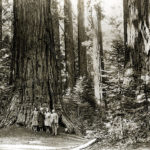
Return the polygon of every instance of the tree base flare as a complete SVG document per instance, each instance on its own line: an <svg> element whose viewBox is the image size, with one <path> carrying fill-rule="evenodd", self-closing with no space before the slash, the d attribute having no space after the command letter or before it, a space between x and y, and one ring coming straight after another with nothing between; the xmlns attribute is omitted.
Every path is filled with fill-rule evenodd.
<svg viewBox="0 0 150 150"><path fill-rule="evenodd" d="M34 107L41 106L43 105L40 103L33 103L29 101L28 101L25 103L22 102L21 94L18 92L16 92L12 98L12 99L6 111L4 118L0 123L0 128L1 128L13 125L15 124L20 126L24 126L30 128L31 128L32 120L32 112L34 109ZM69 132L67 133L74 133L78 135L82 135L80 129L76 126L75 126L71 120L67 115L68 114L64 113L62 107L61 108L58 112L61 115L62 119L62 123L65 125Z"/></svg>

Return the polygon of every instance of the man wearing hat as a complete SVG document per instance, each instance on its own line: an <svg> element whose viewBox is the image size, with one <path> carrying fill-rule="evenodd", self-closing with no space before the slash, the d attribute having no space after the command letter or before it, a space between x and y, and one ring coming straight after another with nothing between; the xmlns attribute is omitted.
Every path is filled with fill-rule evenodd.
<svg viewBox="0 0 150 150"><path fill-rule="evenodd" d="M58 114L54 111L56 110L52 110L51 118L52 122L52 133L53 135L57 135L58 123Z"/></svg>

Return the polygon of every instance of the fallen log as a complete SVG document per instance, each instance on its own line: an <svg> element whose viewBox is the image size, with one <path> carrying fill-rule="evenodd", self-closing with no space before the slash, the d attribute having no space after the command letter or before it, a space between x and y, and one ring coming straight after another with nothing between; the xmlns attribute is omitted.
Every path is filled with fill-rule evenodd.
<svg viewBox="0 0 150 150"><path fill-rule="evenodd" d="M73 149L71 150L81 150L86 148L97 142L97 139L94 139L80 146Z"/></svg>

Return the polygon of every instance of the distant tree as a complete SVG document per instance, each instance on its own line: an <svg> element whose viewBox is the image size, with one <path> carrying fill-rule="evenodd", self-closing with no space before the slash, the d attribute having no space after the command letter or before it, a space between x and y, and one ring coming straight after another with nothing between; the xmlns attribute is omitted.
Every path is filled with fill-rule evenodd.
<svg viewBox="0 0 150 150"><path fill-rule="evenodd" d="M128 11L129 11L128 8L127 3L128 5L128 0L123 0L123 4L124 18L124 39L125 53L125 61L126 59L125 66L128 61L129 57L129 50L128 52L129 49L127 47L127 25Z"/></svg>
<svg viewBox="0 0 150 150"><path fill-rule="evenodd" d="M59 40L58 35L58 19L55 23L54 17L51 12L52 4L50 0L33 0L35 1L25 0L27 1L14 0L14 28L13 47L12 76L14 87L15 87L12 98L7 110L5 117L0 124L0 127L15 124L23 125L29 127L31 126L32 116L32 112L35 106L36 108L44 107L49 107L52 111L52 109L56 109L62 119L62 121L70 131L73 131L77 133L80 133L78 128L73 124L63 108L63 106L60 100L61 96L59 95L61 90L60 79L59 65L58 60L59 46L57 43L56 39ZM54 31L53 25L57 25ZM53 7L57 7L53 3Z"/></svg>
<svg viewBox="0 0 150 150"><path fill-rule="evenodd" d="M101 22L102 18L100 2L98 1L92 2L90 0L86 8L87 10L87 15L86 15L88 23L88 26L86 26L87 40L84 42L81 43L85 46L86 46L87 52L86 50L87 56L87 65L88 77L92 79L93 81L92 83L94 84L93 87L95 98L95 102L97 105L101 105L103 103L101 103L103 99L104 94L103 89L103 75L104 71L103 50L103 44L102 35Z"/></svg>
<svg viewBox="0 0 150 150"><path fill-rule="evenodd" d="M100 4L99 3L96 7L95 5L95 9L97 14L97 22L98 20L97 25L97 31L98 33L97 34L98 44L100 56L100 64L101 70L104 70L104 60L103 47L103 43L102 28L101 24L102 18L102 12Z"/></svg>
<svg viewBox="0 0 150 150"><path fill-rule="evenodd" d="M87 60L86 47L82 44L85 40L86 41L85 27L84 23L85 21L84 17L85 19L84 14L84 0L78 0L78 48L79 64L79 72L80 76L81 76L87 75Z"/></svg>
<svg viewBox="0 0 150 150"><path fill-rule="evenodd" d="M103 46L102 33L101 24L102 16L101 11L100 2L96 2L98 3L95 3L92 9L92 22L93 38L93 61L94 77L93 75L94 80L95 88L94 87L96 97L99 105L102 102L104 94L103 90L103 80L104 66L104 62L103 57L104 59L103 50Z"/></svg>

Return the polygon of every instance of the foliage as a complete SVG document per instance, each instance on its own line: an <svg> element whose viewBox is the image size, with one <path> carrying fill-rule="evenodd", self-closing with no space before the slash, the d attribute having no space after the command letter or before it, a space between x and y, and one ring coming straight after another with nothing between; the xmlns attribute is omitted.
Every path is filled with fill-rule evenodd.
<svg viewBox="0 0 150 150"><path fill-rule="evenodd" d="M8 0L3 0L5 1L1 1L3 2L2 15L2 19L3 33L3 39L7 36L8 36L12 37L12 25L13 17L13 13L12 9L13 11L12 7L13 7L12 1Z"/></svg>
<svg viewBox="0 0 150 150"><path fill-rule="evenodd" d="M95 112L94 94L92 89L94 88L90 86L93 85L89 82L93 82L91 80L87 79L84 77L80 77L77 81L75 86L72 91L69 88L63 98L63 106L65 110L74 124L78 126L82 131L82 133L85 133L85 129L86 130L94 123L93 116Z"/></svg>
<svg viewBox="0 0 150 150"><path fill-rule="evenodd" d="M0 55L0 117L1 115L0 120L2 119L2 115L5 113L7 105L9 104L12 93L13 88L9 84L10 68L10 50L7 48L3 48L2 50L1 48Z"/></svg>

